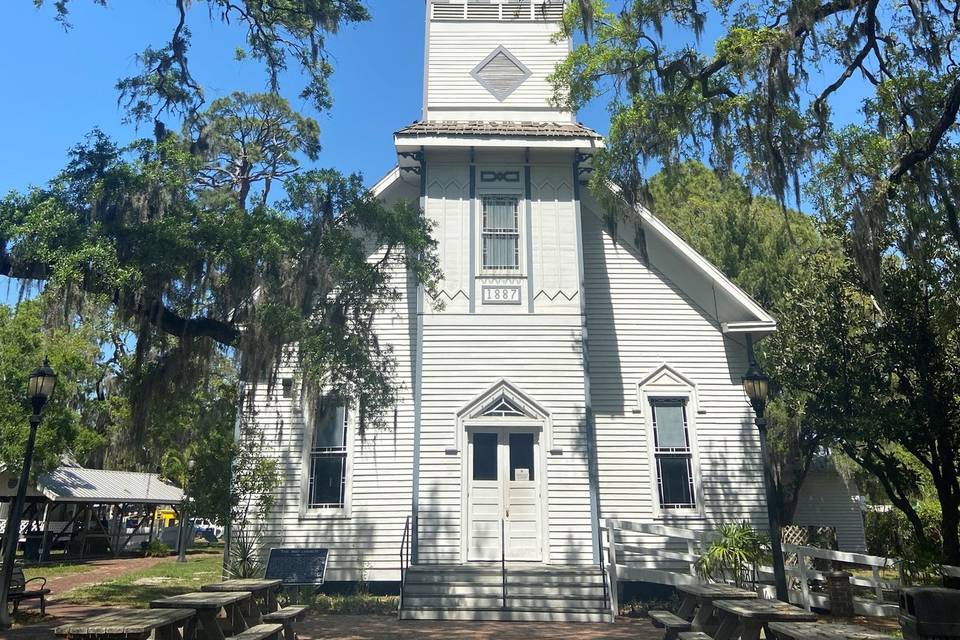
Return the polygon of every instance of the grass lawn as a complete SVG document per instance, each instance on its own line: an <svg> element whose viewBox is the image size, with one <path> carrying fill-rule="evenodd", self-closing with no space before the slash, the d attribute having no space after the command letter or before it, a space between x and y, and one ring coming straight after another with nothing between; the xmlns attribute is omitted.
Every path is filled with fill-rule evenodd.
<svg viewBox="0 0 960 640"><path fill-rule="evenodd" d="M37 577L53 578L90 571L95 568L86 563L57 563L53 564L38 566L28 566L24 567L24 573L27 580Z"/></svg>
<svg viewBox="0 0 960 640"><path fill-rule="evenodd" d="M57 598L61 601L84 604L117 605L146 608L151 600L193 591L198 591L202 585L220 581L221 577L222 558L221 554L198 554L187 558L186 563L177 563L175 558L168 558L149 568L129 573L112 580L93 585L87 585L70 591Z"/></svg>

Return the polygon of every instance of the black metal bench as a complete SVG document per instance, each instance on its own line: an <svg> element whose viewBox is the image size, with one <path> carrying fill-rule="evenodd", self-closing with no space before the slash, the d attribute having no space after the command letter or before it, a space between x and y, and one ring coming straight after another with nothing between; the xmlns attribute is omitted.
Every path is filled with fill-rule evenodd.
<svg viewBox="0 0 960 640"><path fill-rule="evenodd" d="M13 613L16 613L22 600L40 599L40 608L41 614L45 614L46 596L50 594L51 590L46 587L46 578L42 577L38 577L27 580L21 567L15 565L11 577L11 583L9 587L7 601L13 605ZM39 586L31 586L32 583L39 583Z"/></svg>

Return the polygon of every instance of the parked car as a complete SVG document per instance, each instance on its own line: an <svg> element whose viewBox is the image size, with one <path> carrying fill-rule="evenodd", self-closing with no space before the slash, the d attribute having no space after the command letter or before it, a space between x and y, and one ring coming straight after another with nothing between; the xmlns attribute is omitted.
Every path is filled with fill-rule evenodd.
<svg viewBox="0 0 960 640"><path fill-rule="evenodd" d="M211 538L218 539L222 537L224 532L223 527L214 521L204 518L194 518L190 521L194 524L195 535L209 540Z"/></svg>

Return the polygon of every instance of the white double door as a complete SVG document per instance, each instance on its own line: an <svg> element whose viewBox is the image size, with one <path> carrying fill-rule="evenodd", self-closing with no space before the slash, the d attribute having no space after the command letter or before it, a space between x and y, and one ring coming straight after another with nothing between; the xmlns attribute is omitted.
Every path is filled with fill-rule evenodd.
<svg viewBox="0 0 960 640"><path fill-rule="evenodd" d="M467 509L468 561L500 561L502 547L507 561L542 561L541 483L543 471L540 467L540 433L532 430L488 429L477 428L469 430L469 447L467 459L468 505Z"/></svg>

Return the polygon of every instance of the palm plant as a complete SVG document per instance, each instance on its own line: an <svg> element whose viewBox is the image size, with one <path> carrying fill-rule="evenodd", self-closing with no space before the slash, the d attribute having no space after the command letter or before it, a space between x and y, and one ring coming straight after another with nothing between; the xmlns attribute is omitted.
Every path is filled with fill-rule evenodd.
<svg viewBox="0 0 960 640"><path fill-rule="evenodd" d="M736 586L743 587L750 579L751 572L755 571L757 565L766 555L767 542L764 536L742 521L741 523L721 524L718 528L718 537L713 540L695 564L696 571L700 577L715 582L728 582L731 578Z"/></svg>

